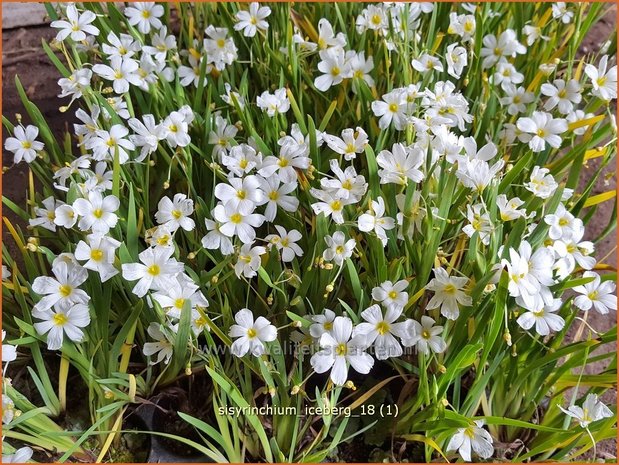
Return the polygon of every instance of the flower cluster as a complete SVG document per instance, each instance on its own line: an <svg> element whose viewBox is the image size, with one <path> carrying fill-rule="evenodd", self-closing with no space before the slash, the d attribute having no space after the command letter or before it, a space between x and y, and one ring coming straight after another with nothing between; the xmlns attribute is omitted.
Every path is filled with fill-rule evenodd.
<svg viewBox="0 0 619 465"><path fill-rule="evenodd" d="M427 433L428 458L437 441L466 461L494 456L494 439L511 437L519 414L528 415L532 431L562 431L555 410L539 420L513 392L530 387L530 402L541 402L540 393L558 397L549 379L571 386L571 379L549 374L568 328L578 320L603 342L611 341L577 314L593 310L603 315L618 310L611 267L598 261L586 227L598 204L613 197L590 195L594 179L579 187L580 166L594 158L607 165L614 157L615 122L606 111L616 97L617 69L611 54L583 58L580 62L544 51L585 9L561 3L537 5L528 21L504 21L501 5L394 3L343 6L355 21L348 30L338 8L318 18L302 5L303 16L290 5L179 5L180 34L170 20L170 6L137 2L114 12L124 26L119 30L94 6L68 4L54 14L55 46L70 67L61 70L60 96L76 107L73 133L78 155L60 148L43 120L12 126L7 118L5 148L14 154L14 163L26 162L43 183L41 195L30 194L28 212L10 204L35 233L23 248L29 272L22 274L13 259L7 263L14 274L10 288L16 305L27 304L31 324L17 316L21 330L72 360L102 341L123 363L107 358L88 375L106 385L123 369L93 373L101 367L126 368L134 343L138 385L145 394L199 365L223 373L212 377L235 403L259 384L279 403L309 402L308 379L317 382L322 402L335 404L342 389L356 389L357 373L387 384L382 366L389 366L418 391L411 399L400 399L409 419L424 411L417 423L397 428ZM572 403L564 412L593 434L591 424L614 415L590 393L580 408ZM501 435L493 422L486 430L484 417L516 419ZM135 388L127 397L125 376L114 395L135 400ZM296 343L294 354L277 352L289 338ZM4 416L11 415L10 399L3 396ZM108 393L97 412L111 408ZM451 426L435 428L446 415ZM533 51L543 57L526 62ZM12 276L3 264L3 280Z"/></svg>

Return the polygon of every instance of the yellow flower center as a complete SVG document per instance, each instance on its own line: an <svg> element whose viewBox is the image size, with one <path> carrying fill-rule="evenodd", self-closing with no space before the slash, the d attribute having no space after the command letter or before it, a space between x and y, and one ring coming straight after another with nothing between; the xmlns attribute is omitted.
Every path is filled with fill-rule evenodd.
<svg viewBox="0 0 619 465"><path fill-rule="evenodd" d="M182 216L182 212L178 210L173 210L171 213L174 218L175 219L177 220L181 218Z"/></svg>
<svg viewBox="0 0 619 465"><path fill-rule="evenodd" d="M394 299L397 297L397 292L394 290L393 290L389 292L388 295L389 298Z"/></svg>
<svg viewBox="0 0 619 465"><path fill-rule="evenodd" d="M238 190L237 192L237 196L240 200L244 200L246 197L246 192L243 190Z"/></svg>
<svg viewBox="0 0 619 465"><path fill-rule="evenodd" d="M92 249L90 254L90 258L95 261L101 261L103 257L103 251L99 249Z"/></svg>
<svg viewBox="0 0 619 465"><path fill-rule="evenodd" d="M430 332L426 329L424 329L421 334L424 339L429 339L431 336Z"/></svg>
<svg viewBox="0 0 619 465"><path fill-rule="evenodd" d="M543 129L541 128L537 130L537 135L542 138L546 136L546 131Z"/></svg>
<svg viewBox="0 0 619 465"><path fill-rule="evenodd" d="M558 223L561 226L565 226L570 222L565 218L561 218Z"/></svg>
<svg viewBox="0 0 619 465"><path fill-rule="evenodd" d="M394 103L391 103L388 108L389 108L389 111L394 113L397 112L398 108L398 105Z"/></svg>
<svg viewBox="0 0 619 465"><path fill-rule="evenodd" d="M591 300L593 301L598 299L599 292L596 290L587 294L587 297Z"/></svg>
<svg viewBox="0 0 619 465"><path fill-rule="evenodd" d="M340 73L341 72L339 67L336 66L331 69L331 75L334 76L338 76Z"/></svg>
<svg viewBox="0 0 619 465"><path fill-rule="evenodd" d="M381 24L382 21L380 15L376 14L372 16L371 21L374 25L378 25Z"/></svg>
<svg viewBox="0 0 619 465"><path fill-rule="evenodd" d="M59 292L61 296L65 298L72 294L72 287L69 285L64 284L66 285L61 285L59 288Z"/></svg>
<svg viewBox="0 0 619 465"><path fill-rule="evenodd" d="M53 319L54 324L57 326L61 326L65 325L68 321L68 317L65 314L61 313L56 313L58 314L54 314Z"/></svg>
<svg viewBox="0 0 619 465"><path fill-rule="evenodd" d="M247 330L247 337L251 339L255 338L257 335L257 331L253 328L251 328Z"/></svg>
<svg viewBox="0 0 619 465"><path fill-rule="evenodd" d="M286 167L289 165L289 161L285 157L281 157L278 162L278 165L281 167Z"/></svg>
<svg viewBox="0 0 619 465"><path fill-rule="evenodd" d="M218 39L216 42L218 47L221 48L223 48L225 45L225 40L223 39Z"/></svg>
<svg viewBox="0 0 619 465"><path fill-rule="evenodd" d="M161 235L157 240L158 245L165 245L169 242L170 236L168 235Z"/></svg>
<svg viewBox="0 0 619 465"><path fill-rule="evenodd" d="M178 127L175 125L173 124L168 127L168 128L171 132L175 132L174 133L178 131Z"/></svg>
<svg viewBox="0 0 619 465"><path fill-rule="evenodd" d="M151 14L149 10L142 10L142 14L141 12L142 17L146 19L150 18Z"/></svg>
<svg viewBox="0 0 619 465"><path fill-rule="evenodd" d="M340 255L344 253L345 249L342 245L338 245L335 250L338 255Z"/></svg>
<svg viewBox="0 0 619 465"><path fill-rule="evenodd" d="M279 198L279 194L278 191L271 191L268 196L270 201L275 201Z"/></svg>
<svg viewBox="0 0 619 465"><path fill-rule="evenodd" d="M29 141L22 141L21 144L23 149L30 149L32 146L31 142Z"/></svg>
<svg viewBox="0 0 619 465"><path fill-rule="evenodd" d="M232 223L237 224L241 223L242 217L239 213L234 213L230 218L230 220Z"/></svg>
<svg viewBox="0 0 619 465"><path fill-rule="evenodd" d="M456 294L454 293L458 290L457 289L453 284L449 283L444 288L444 292L448 294Z"/></svg>
<svg viewBox="0 0 619 465"><path fill-rule="evenodd" d="M153 276L156 276L160 274L160 270L161 271L159 266L155 264L153 264L147 268L147 273Z"/></svg>
<svg viewBox="0 0 619 465"><path fill-rule="evenodd" d="M99 219L103 216L103 212L102 209L98 208L93 211L93 216L98 219Z"/></svg>
<svg viewBox="0 0 619 465"><path fill-rule="evenodd" d="M376 325L376 329L379 334L382 335L383 335L389 332L390 328L390 325L387 323L383 321L381 321Z"/></svg>
<svg viewBox="0 0 619 465"><path fill-rule="evenodd" d="M183 305L184 307L185 299L183 298L179 298L175 300L174 305L177 308L182 309Z"/></svg>
<svg viewBox="0 0 619 465"><path fill-rule="evenodd" d="M243 169L245 169L248 165L248 160L246 159L241 159L239 163L239 167ZM225 145L225 141L223 144L219 144L221 145Z"/></svg>
<svg viewBox="0 0 619 465"><path fill-rule="evenodd" d="M327 331L328 331L332 330L333 326L333 322L326 322L323 324L323 328Z"/></svg>
<svg viewBox="0 0 619 465"><path fill-rule="evenodd" d="M345 356L347 353L347 345L344 343L340 343L336 346L335 351L336 355L339 356Z"/></svg>
<svg viewBox="0 0 619 465"><path fill-rule="evenodd" d="M343 206L341 202L338 200L334 200L330 205L331 209L334 211L339 211L341 210Z"/></svg>

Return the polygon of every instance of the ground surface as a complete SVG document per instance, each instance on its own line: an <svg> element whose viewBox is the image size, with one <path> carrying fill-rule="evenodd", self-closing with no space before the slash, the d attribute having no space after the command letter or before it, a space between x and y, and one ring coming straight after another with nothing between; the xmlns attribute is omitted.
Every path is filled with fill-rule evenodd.
<svg viewBox="0 0 619 465"><path fill-rule="evenodd" d="M73 122L73 110L63 114L58 109L69 102L56 98L59 91L57 83L59 75L41 48L41 39L50 40L55 34L48 26L9 29L3 31L2 44L2 115L15 122L15 113L20 113L27 123L28 117L17 94L14 82L15 75L19 77L30 99L34 101L45 117L53 132L60 138ZM25 205L28 175L27 165L23 163L9 169L2 177L2 194L21 206ZM607 15L588 36L581 51L583 53L597 52L616 26L616 6L613 6ZM587 228L587 236L591 238L597 236L607 225L613 209L612 202L607 202L599 208L598 213ZM616 268L617 262L616 244L618 240L615 231L597 245L597 258L607 257L604 262ZM604 316L592 311L587 320L598 332L607 330L615 323L616 314ZM616 166L610 166L605 171L608 176L607 181L601 180L596 186L593 195L616 188ZM616 456L616 442L610 441L598 446L598 455L604 457ZM3 230L3 238L12 256L18 256L19 252L12 240L8 239ZM606 393L603 399L607 403L616 404L617 392L613 390ZM588 173L594 173L596 163L589 163L584 169L581 179L586 182ZM3 151L3 167L12 166L12 154ZM15 223L16 217L7 209L3 209L3 214ZM597 372L605 367L598 365L591 368L591 372ZM605 349L611 351L616 349L612 346Z"/></svg>

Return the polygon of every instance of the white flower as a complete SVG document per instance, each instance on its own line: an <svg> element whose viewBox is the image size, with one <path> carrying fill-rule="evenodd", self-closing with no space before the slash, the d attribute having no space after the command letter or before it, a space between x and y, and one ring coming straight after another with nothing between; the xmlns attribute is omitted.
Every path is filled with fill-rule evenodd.
<svg viewBox="0 0 619 465"><path fill-rule="evenodd" d="M510 63L506 62L499 62L497 65L497 69L493 76L493 85L499 85L499 83L504 91L507 88L511 85L519 84L523 82L524 78L523 74L517 72L516 68Z"/></svg>
<svg viewBox="0 0 619 465"><path fill-rule="evenodd" d="M330 22L325 18L320 18L318 25L318 35L319 35L317 43L318 47L323 50L330 48L344 48L346 45L346 36L341 32L335 35L333 28Z"/></svg>
<svg viewBox="0 0 619 465"><path fill-rule="evenodd" d="M589 311L592 307L601 314L606 314L611 310L617 310L617 297L613 295L617 285L611 280L601 281L601 277L595 272L586 271L582 274L583 278L595 278L590 282L576 287L572 290L582 295L577 296L574 300L574 305L584 311Z"/></svg>
<svg viewBox="0 0 619 465"><path fill-rule="evenodd" d="M149 290L163 290L171 286L176 285L174 278L183 270L183 264L171 258L175 248L159 247L156 248L149 248L141 252L138 257L141 263L122 264L122 275L125 280L130 281L138 281L132 290L135 295L142 298Z"/></svg>
<svg viewBox="0 0 619 465"><path fill-rule="evenodd" d="M476 23L475 16L471 14L467 15L459 15L455 12L450 12L450 22L448 30L448 33L452 34L456 34L462 37L462 42L466 42L471 40L475 32L476 28Z"/></svg>
<svg viewBox="0 0 619 465"><path fill-rule="evenodd" d="M509 260L503 259L501 265L507 269L508 275L508 289L510 296L521 299L519 304L529 309L537 310L542 307L544 302L551 303L552 296L547 287L553 284L552 271L554 263L554 258L551 250L543 247L532 253L532 246L526 241L522 241L517 251L510 247L509 254Z"/></svg>
<svg viewBox="0 0 619 465"><path fill-rule="evenodd" d="M277 173L283 183L292 183L297 181L297 174L295 169L303 170L309 168L311 159L291 145L285 145L281 148L279 157L273 156L269 156L264 159L261 169L257 172L263 177L267 178Z"/></svg>
<svg viewBox="0 0 619 465"><path fill-rule="evenodd" d="M518 208L525 204L520 198L516 197L508 200L506 194L502 194L496 197L496 203L499 209L500 215L501 220L505 222L515 220L519 218L526 218L527 214L526 210L520 209Z"/></svg>
<svg viewBox="0 0 619 465"><path fill-rule="evenodd" d="M250 244L254 241L256 234L254 229L262 225L265 220L264 216L259 214L253 213L254 208L235 208L231 203L225 206L220 204L216 206L213 212L214 219L221 224L219 231L226 236L231 237L237 235L243 244Z"/></svg>
<svg viewBox="0 0 619 465"><path fill-rule="evenodd" d="M558 135L568 130L567 120L559 118L555 119L548 113L544 112L534 111L531 118L527 117L519 118L516 123L519 130L532 135L531 139L528 142L530 148L535 152L542 152L546 147L546 143L554 148L560 148L563 139Z"/></svg>
<svg viewBox="0 0 619 465"><path fill-rule="evenodd" d="M595 266L596 260L592 255L594 251L594 244L589 241L582 241L585 230L584 226L574 230L570 238L554 241L552 247L559 259L555 264L559 277L563 279L573 272L577 264L585 270L590 270Z"/></svg>
<svg viewBox="0 0 619 465"><path fill-rule="evenodd" d="M115 56L122 58L127 58L132 57L135 53L140 51L140 44L130 35L121 33L119 37L112 31L110 31L107 37L109 44L105 43L102 46L102 50L108 57L110 59Z"/></svg>
<svg viewBox="0 0 619 465"><path fill-rule="evenodd" d="M544 109L549 111L558 106L559 113L566 115L570 113L573 109L574 105L580 103L582 97L580 93L581 87L577 80L571 79L566 83L563 79L558 79L553 82L553 84L547 83L542 84L541 89L542 94L549 97L544 105Z"/></svg>
<svg viewBox="0 0 619 465"><path fill-rule="evenodd" d="M95 134L84 142L86 148L93 151L93 159L99 161L107 160L114 161L117 151L120 164L126 163L129 159L129 152L135 149L134 145L127 137L129 130L121 124L116 124L111 127L109 131L100 129L96 130Z"/></svg>
<svg viewBox="0 0 619 465"><path fill-rule="evenodd" d="M319 343L322 349L311 357L310 362L314 370L318 373L323 373L331 369L330 377L335 385L345 385L348 375L348 364L359 373L368 374L374 363L373 358L365 352L367 345L365 336L360 334L351 338L353 327L352 321L346 317L336 317L331 332L322 333Z"/></svg>
<svg viewBox="0 0 619 465"><path fill-rule="evenodd" d="M156 354L158 354L155 361L150 361L151 365L159 363L163 360L165 364L168 364L173 354L174 345L164 333L161 329L161 327L158 323L152 322L147 329L149 336L157 342L146 342L143 346L143 351L144 355L149 356Z"/></svg>
<svg viewBox="0 0 619 465"><path fill-rule="evenodd" d="M582 220L573 216L565 207L563 203L560 203L557 208L554 214L549 214L544 217L544 222L550 226L548 235L553 240L570 239L574 233L584 227Z"/></svg>
<svg viewBox="0 0 619 465"><path fill-rule="evenodd" d="M448 67L447 73L455 78L459 79L462 73L465 66L467 66L467 52L464 47L460 46L456 43L452 43L447 48L446 59Z"/></svg>
<svg viewBox="0 0 619 465"><path fill-rule="evenodd" d="M135 159L136 162L142 162L147 156L155 151L158 147L159 142L162 138L163 134L163 130L161 126L156 124L153 115L148 114L143 116L143 122L136 118L129 119L128 123L135 133L135 134L129 136L129 140L136 147L141 148L140 156Z"/></svg>
<svg viewBox="0 0 619 465"><path fill-rule="evenodd" d="M311 319L314 323L310 325L309 331L311 336L315 339L320 340L321 336L326 332L330 333L333 329L333 323L337 315L332 310L324 308L324 314L318 315L312 315Z"/></svg>
<svg viewBox="0 0 619 465"><path fill-rule="evenodd" d="M207 63L212 63L218 71L222 71L226 65L232 64L237 58L237 49L232 38L227 37L228 32L228 28L217 28L211 25L205 29L205 37L203 42L206 55Z"/></svg>
<svg viewBox="0 0 619 465"><path fill-rule="evenodd" d="M577 419L582 428L587 428L590 423L606 418L612 417L613 413L609 408L600 401L598 401L598 396L590 392L581 406L571 405L567 410L559 405L559 407L564 413L570 417Z"/></svg>
<svg viewBox="0 0 619 465"><path fill-rule="evenodd" d="M32 284L32 290L36 293L45 296L34 306L33 310L39 312L47 310L55 305L65 310L75 304L87 304L90 298L85 291L77 288L88 279L88 272L81 267L68 264L61 261L52 267L52 272L56 278L43 276L37 277Z"/></svg>
<svg viewBox="0 0 619 465"><path fill-rule="evenodd" d="M8 281L12 273L9 270L6 265L2 264L2 268L1 275L2 281Z"/></svg>
<svg viewBox="0 0 619 465"><path fill-rule="evenodd" d="M166 26L162 26L159 30L151 36L151 41L152 45L146 45L142 47L143 52L152 56L153 56L156 61L165 61L168 51L176 50L177 46L176 38L173 34L168 35L168 31Z"/></svg>
<svg viewBox="0 0 619 465"><path fill-rule="evenodd" d="M585 67L585 74L591 79L593 88L592 94L604 100L609 101L617 98L617 67L616 65L607 70L609 56L605 55L601 59L598 68L591 64L587 64Z"/></svg>
<svg viewBox="0 0 619 465"><path fill-rule="evenodd" d="M63 340L64 334L73 342L82 342L84 334L81 328L88 326L90 319L89 309L86 304L78 303L66 308L56 305L52 309L48 308L44 310L33 310L32 316L43 321L34 323L35 330L41 335L48 333L47 340L47 345L49 350L57 350L61 348Z"/></svg>
<svg viewBox="0 0 619 465"><path fill-rule="evenodd" d="M158 224L165 225L173 234L179 227L187 231L191 231L195 228L195 224L194 220L188 217L194 212L193 200L187 198L186 194L176 193L172 201L168 196L162 198L158 204L158 210L155 214L155 218Z"/></svg>
<svg viewBox="0 0 619 465"><path fill-rule="evenodd" d="M425 308L429 310L440 307L442 315L451 320L457 319L459 315L459 306L468 306L472 305L472 298L466 294L463 289L468 282L468 278L464 277L457 277L449 276L446 271L439 267L434 269L434 278L426 285L426 289L434 292L434 295Z"/></svg>
<svg viewBox="0 0 619 465"><path fill-rule="evenodd" d="M405 290L408 286L408 280L401 280L394 283L387 281L381 283L379 287L374 287L372 290L372 298L387 308L404 308L408 301L408 294Z"/></svg>
<svg viewBox="0 0 619 465"><path fill-rule="evenodd" d="M421 182L424 178L423 172L418 169L423 163L425 159L425 153L419 148L411 146L406 146L400 143L395 143L392 148L392 151L387 150L383 150L377 155L376 160L381 169L379 169L380 184L391 183L407 185L409 180L415 183Z"/></svg>
<svg viewBox="0 0 619 465"><path fill-rule="evenodd" d="M375 349L375 355L378 360L385 360L389 358L402 356L403 351L401 345L394 336L404 339L410 338L411 334L410 330L411 320L395 323L396 320L402 315L403 307L388 307L384 318L379 305L375 304L362 311L361 316L365 321L357 325L353 331L353 337L360 335L366 336L365 342L368 346L374 343Z"/></svg>
<svg viewBox="0 0 619 465"><path fill-rule="evenodd" d="M565 24L569 24L574 16L574 12L568 9L566 2L556 2L552 4L552 15L554 19L559 19Z"/></svg>
<svg viewBox="0 0 619 465"><path fill-rule="evenodd" d="M426 215L426 211L422 204L421 192L417 189L413 194L410 205L407 210L406 194L396 194L396 203L400 211L396 216L397 222L400 227L398 231L398 238L403 240L404 228L404 219L406 218L410 221L406 233L408 237L412 237L415 230L421 231L421 228L423 219Z"/></svg>
<svg viewBox="0 0 619 465"><path fill-rule="evenodd" d="M530 182L524 184L524 187L531 192L537 197L544 199L550 198L558 187L558 185L554 178L549 172L548 168L543 168L539 166L535 166L532 171L530 179Z"/></svg>
<svg viewBox="0 0 619 465"><path fill-rule="evenodd" d="M68 97L70 96L72 100L82 97L84 90L89 87L92 76L92 71L87 68L80 68L74 70L70 76L66 78L61 78L58 80L58 84L61 88L61 93L57 96L60 98Z"/></svg>
<svg viewBox="0 0 619 465"><path fill-rule="evenodd" d="M270 25L265 20L271 13L271 9L267 6L260 7L259 3L253 1L249 6L249 11L240 10L236 14L236 18L238 22L234 25L234 29L238 31L242 30L245 37L254 37L257 31L257 30L266 31Z"/></svg>
<svg viewBox="0 0 619 465"><path fill-rule="evenodd" d="M228 121L219 115L216 115L213 127L209 134L209 144L214 144L213 153L214 157L219 156L223 158L227 150L231 150L233 148L230 143L234 138L238 132L238 128L232 124L228 124Z"/></svg>
<svg viewBox="0 0 619 465"><path fill-rule="evenodd" d="M428 355L431 351L435 353L443 353L447 347L446 343L443 338L439 336L443 330L443 326L434 326L435 321L430 317L425 315L421 317L421 323L414 320L412 320L410 332L413 335L408 338L402 340L403 344L408 347L415 346L418 352Z"/></svg>
<svg viewBox="0 0 619 465"><path fill-rule="evenodd" d="M323 213L327 217L331 216L333 220L336 224L344 224L343 209L346 205L354 203L355 199L351 197L346 199L340 198L328 192L319 189L311 188L310 194L321 201L310 204L316 215Z"/></svg>
<svg viewBox="0 0 619 465"><path fill-rule="evenodd" d="M227 141L223 140L216 142L222 142L224 145L219 145L217 151L220 155L222 164L230 171L229 177L236 176L241 177L251 172L252 170L257 169L262 166L262 155L256 152L254 148L247 144L241 144L231 147L227 147ZM226 148L229 149L229 153L226 153Z"/></svg>
<svg viewBox="0 0 619 465"><path fill-rule="evenodd" d="M220 95L220 96L224 102L234 107L235 100L241 110L245 109L245 99L238 92L232 91L230 84L226 82L224 84L225 94Z"/></svg>
<svg viewBox="0 0 619 465"><path fill-rule="evenodd" d="M124 13L127 16L129 24L133 26L137 26L138 30L143 34L148 34L152 29L159 29L162 27L162 23L159 18L164 15L164 7L153 2L131 2L127 8L125 8Z"/></svg>
<svg viewBox="0 0 619 465"><path fill-rule="evenodd" d="M37 227L39 226L54 232L56 231L56 224L54 223L55 217L55 209L63 204L61 202L50 196L42 201L43 207L35 207L34 211L37 216L36 218L29 219L29 225L33 227Z"/></svg>
<svg viewBox="0 0 619 465"><path fill-rule="evenodd" d="M23 447L18 449L12 454L6 455L2 455L1 463L25 463L30 461L33 454L33 450L29 447Z"/></svg>
<svg viewBox="0 0 619 465"><path fill-rule="evenodd" d="M467 203L467 219L470 223L463 227L463 231L468 237L472 237L477 232L479 236L479 240L485 245L489 245L490 241L490 237L494 228L487 211L481 211L485 207L481 204L476 204L472 206Z"/></svg>
<svg viewBox="0 0 619 465"><path fill-rule="evenodd" d="M260 186L264 194L263 199L258 205L266 205L264 213L267 222L273 222L277 214L277 208L279 207L288 212L296 212L299 206L299 199L292 195L288 195L297 188L297 182L287 183L281 183L278 175L274 174L267 178L259 177Z"/></svg>
<svg viewBox="0 0 619 465"><path fill-rule="evenodd" d="M550 331L559 331L565 326L565 320L555 313L560 309L562 303L560 299L554 299L552 303L547 305L541 303L542 307L535 310L530 309L518 317L517 322L523 329L528 330L535 326L535 331L542 336L546 336L550 334Z"/></svg>
<svg viewBox="0 0 619 465"><path fill-rule="evenodd" d="M482 58L483 56L482 68L488 68L500 61L505 61L506 58L510 57L514 57L518 54L525 54L527 51L526 47L518 42L516 32L511 29L507 29L499 35L498 40L494 34L485 35L482 40L483 46L480 53Z"/></svg>
<svg viewBox="0 0 619 465"><path fill-rule="evenodd" d="M40 130L36 126L30 125L24 127L20 125L14 128L13 137L6 138L5 145L5 149L14 153L14 162L15 164L19 163L22 159L28 163L32 163L36 159L38 152L44 149L44 144L36 139Z"/></svg>
<svg viewBox="0 0 619 465"><path fill-rule="evenodd" d="M183 147L187 146L192 141L188 133L189 128L188 127L189 123L186 115L179 111L174 111L162 122L163 132L162 137L166 139L169 145L174 148L178 146Z"/></svg>
<svg viewBox="0 0 619 465"><path fill-rule="evenodd" d="M328 248L323 253L323 259L327 261L334 261L338 266L342 266L345 260L352 256L352 253L356 245L356 241L353 239L346 240L344 233L340 231L335 231L333 236L327 235L324 239Z"/></svg>
<svg viewBox="0 0 619 465"><path fill-rule="evenodd" d="M527 36L527 45L530 46L534 44L540 38L548 42L549 38L550 37L542 35L542 31L541 27L539 27L527 24L523 28L521 32Z"/></svg>
<svg viewBox="0 0 619 465"><path fill-rule="evenodd" d="M371 107L374 114L379 117L379 128L384 130L391 124L393 123L395 129L399 131L405 127L407 121L406 118L406 113L408 105L403 92L399 89L395 89L390 92L382 96L382 100L372 102Z"/></svg>
<svg viewBox="0 0 619 465"><path fill-rule="evenodd" d="M535 98L533 93L528 91L522 86L517 88L513 84L509 84L502 88L506 92L506 96L499 99L501 105L508 105L507 111L511 115L516 115L525 112L528 104L534 101Z"/></svg>
<svg viewBox="0 0 619 465"><path fill-rule="evenodd" d="M220 200L226 206L230 205L235 209L239 209L245 211L253 210L259 204L263 201L264 194L260 187L260 182L258 178L252 174L243 178L229 178L227 183L220 183L215 186L214 193L215 197Z"/></svg>
<svg viewBox="0 0 619 465"><path fill-rule="evenodd" d="M261 316L254 321L254 317L251 311L245 308L238 311L235 316L236 324L232 325L229 331L231 337L236 338L231 347L231 353L237 357L241 357L248 353L248 352L257 357L265 353L265 349L264 342L269 342L274 341L277 337L277 329L265 318Z"/></svg>
<svg viewBox="0 0 619 465"><path fill-rule="evenodd" d="M131 84L139 86L141 82L140 78L137 72L139 66L137 62L130 58L122 58L119 56L113 56L110 60L110 66L103 64L97 64L92 67L93 72L107 80L113 81L112 85L115 93L120 94L128 92Z"/></svg>
<svg viewBox="0 0 619 465"><path fill-rule="evenodd" d="M198 286L184 275L182 274L177 277L175 285L162 290L153 294L152 297L165 311L167 316L171 318L181 318L183 308L186 302L190 302L192 310L198 307L205 308L209 306L208 302L199 290Z"/></svg>
<svg viewBox="0 0 619 465"><path fill-rule="evenodd" d="M384 216L385 212L385 203L382 197L378 196L376 200L371 202L371 209L369 210L358 218L358 224L359 230L366 232L374 231L385 247L388 240L386 233L387 230L392 230L395 226L395 221L392 217Z"/></svg>
<svg viewBox="0 0 619 465"><path fill-rule="evenodd" d="M3 344L6 336L6 331L2 330L2 362L5 363L10 362L15 360L17 356L16 347L10 344Z"/></svg>
<svg viewBox="0 0 619 465"><path fill-rule="evenodd" d="M257 97L257 104L260 109L267 112L268 117L273 117L279 114L284 114L290 109L290 102L287 97L285 88L280 88L275 91L274 94L270 94L268 91L264 91L261 95Z"/></svg>
<svg viewBox="0 0 619 465"><path fill-rule="evenodd" d="M51 23L51 27L60 29L56 36L56 41L62 41L70 35L71 39L76 42L79 42L85 40L88 34L95 36L99 34L99 29L91 24L96 19L96 15L91 11L85 11L80 14L74 4L69 4L66 9L67 20L56 20Z"/></svg>
<svg viewBox="0 0 619 465"><path fill-rule="evenodd" d="M504 165L504 160L500 159L492 165L485 161L478 159L471 160L467 158L459 160L456 176L464 186L481 193L495 178Z"/></svg>
<svg viewBox="0 0 619 465"><path fill-rule="evenodd" d="M145 234L145 241L149 246L154 247L174 247L173 237L174 233L165 225L161 225L148 230L147 230Z"/></svg>
<svg viewBox="0 0 619 465"><path fill-rule="evenodd" d="M78 226L82 231L92 230L93 233L107 234L111 228L116 226L118 218L115 212L120 208L120 201L115 195L109 195L104 198L100 192L93 191L88 193L88 199L76 199L73 205L74 210L81 216Z"/></svg>
<svg viewBox="0 0 619 465"><path fill-rule="evenodd" d="M12 421L15 416L16 412L15 405L12 399L6 395L2 393L2 421L4 424L8 424ZM5 458L11 456L6 456L2 455L2 463L5 463Z"/></svg>
<svg viewBox="0 0 619 465"><path fill-rule="evenodd" d="M483 428L484 420L475 420L473 424L465 428L459 428L456 433L450 440L447 447L447 451L453 451L457 450L464 461L471 462L471 449L481 458L486 459L491 457L494 453L493 440L492 436Z"/></svg>
<svg viewBox="0 0 619 465"><path fill-rule="evenodd" d="M57 207L54 213L54 224L68 229L73 227L77 223L78 215L72 206L64 204Z"/></svg>
<svg viewBox="0 0 619 465"><path fill-rule="evenodd" d="M92 234L87 236L88 244L81 240L77 245L75 251L75 259L81 261L87 261L82 267L98 272L102 283L119 273L114 266L116 248L120 247L121 243L115 239L111 237L98 234Z"/></svg>
<svg viewBox="0 0 619 465"><path fill-rule="evenodd" d="M266 254L266 248L261 246L252 247L252 243L245 243L241 248L238 255L237 261L234 267L236 276L240 278L242 274L246 278L251 278L257 275L257 271L261 266L261 255Z"/></svg>
<svg viewBox="0 0 619 465"><path fill-rule="evenodd" d="M375 87L375 82L369 73L373 70L374 66L373 57L369 56L366 60L364 51L357 53L352 51L347 53L351 55L348 61L350 68L350 76L356 81L353 81L353 92L359 92L359 81L362 80L366 82L369 87Z"/></svg>
<svg viewBox="0 0 619 465"><path fill-rule="evenodd" d="M414 69L422 73L426 73L433 70L443 72L443 66L439 59L428 54L424 53L417 59L413 59L411 64Z"/></svg>
<svg viewBox="0 0 619 465"><path fill-rule="evenodd" d="M271 245L273 245L280 251L282 262L292 262L296 256L300 257L303 255L303 251L299 245L295 243L303 238L302 234L298 231L294 229L287 232L286 229L278 225L274 225L278 233L269 235L264 239Z"/></svg>
<svg viewBox="0 0 619 465"><path fill-rule="evenodd" d="M344 129L341 134L341 138L326 134L322 137L331 150L337 153L344 155L345 160L349 161L355 159L357 154L363 153L368 143L368 137L366 132L362 128L358 127L354 130L352 128Z"/></svg>
<svg viewBox="0 0 619 465"><path fill-rule="evenodd" d="M344 50L340 48L333 47L328 49L322 50L319 53L321 60L318 64L318 70L323 73L323 74L315 79L314 84L317 89L323 92L329 89L329 88L342 82L344 78L352 77L349 63L346 60Z"/></svg>
<svg viewBox="0 0 619 465"><path fill-rule="evenodd" d="M205 221L206 227L209 231L201 240L202 245L207 249L215 250L219 249L223 255L230 255L235 251L231 239L220 231L221 223L206 218Z"/></svg>
<svg viewBox="0 0 619 465"><path fill-rule="evenodd" d="M329 193L333 198L346 200L346 203L353 203L358 201L366 193L368 185L365 180L364 176L358 174L353 166L347 166L343 172L336 158L329 161L331 171L335 174L336 179L329 179L325 177L321 179L320 183L323 190Z"/></svg>

